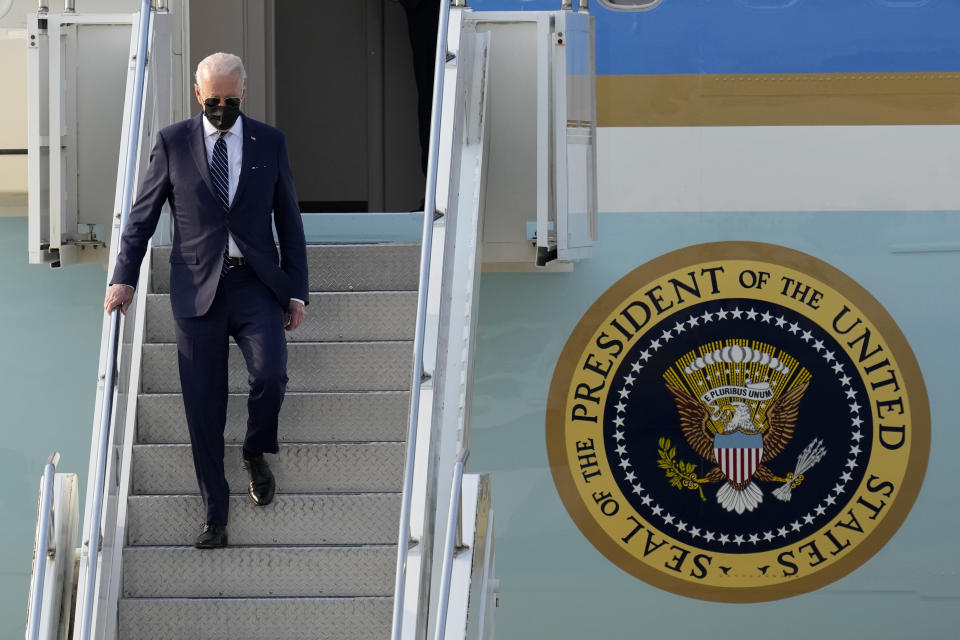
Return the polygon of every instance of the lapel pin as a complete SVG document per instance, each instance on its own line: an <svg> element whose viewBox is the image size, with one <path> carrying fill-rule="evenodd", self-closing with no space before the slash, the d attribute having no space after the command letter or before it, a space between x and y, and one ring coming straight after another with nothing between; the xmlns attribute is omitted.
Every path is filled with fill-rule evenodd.
<svg viewBox="0 0 960 640"><path fill-rule="evenodd" d="M250 136L250 140L252 141L256 141L256 138L254 136Z"/></svg>

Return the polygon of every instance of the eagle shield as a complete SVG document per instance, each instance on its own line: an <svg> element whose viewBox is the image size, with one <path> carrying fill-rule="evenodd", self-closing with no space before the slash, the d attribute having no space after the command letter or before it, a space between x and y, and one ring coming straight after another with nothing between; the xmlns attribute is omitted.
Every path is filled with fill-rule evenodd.
<svg viewBox="0 0 960 640"><path fill-rule="evenodd" d="M719 466L724 475L731 481L737 484L749 482L761 461L763 452L763 437L759 433L751 434L737 432L730 434L717 434L714 439L714 455Z"/></svg>
<svg viewBox="0 0 960 640"><path fill-rule="evenodd" d="M809 384L811 374L786 352L758 341L729 340L705 345L682 356L664 375L667 388L674 397L679 415L681 431L691 448L707 461L716 465L702 477L688 478L690 487L709 483L720 483L716 496L717 503L726 510L739 514L755 510L763 501L764 493L756 482L784 482L795 487L801 479L799 470L785 477L775 475L767 465L779 455L792 439L800 402ZM782 492L774 496L786 501L790 497Z"/></svg>

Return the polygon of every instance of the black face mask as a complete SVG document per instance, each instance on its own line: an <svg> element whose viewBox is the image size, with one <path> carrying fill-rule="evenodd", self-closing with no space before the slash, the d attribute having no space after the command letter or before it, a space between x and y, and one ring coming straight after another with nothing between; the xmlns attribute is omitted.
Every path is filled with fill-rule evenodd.
<svg viewBox="0 0 960 640"><path fill-rule="evenodd" d="M219 130L229 130L236 122L240 114L240 105L239 100L233 105L234 100L230 99L225 105L210 106L205 104L203 112L205 116L212 125Z"/></svg>

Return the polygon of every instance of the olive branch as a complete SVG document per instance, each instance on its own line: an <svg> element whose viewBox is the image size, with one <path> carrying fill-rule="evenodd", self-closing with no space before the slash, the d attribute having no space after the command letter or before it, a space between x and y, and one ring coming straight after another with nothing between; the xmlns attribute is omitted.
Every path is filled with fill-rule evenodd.
<svg viewBox="0 0 960 640"><path fill-rule="evenodd" d="M658 451L659 457L657 465L664 470L671 485L681 490L685 488L698 491L702 501L707 501L695 473L696 468L694 464L676 460L676 450L669 439L661 437L658 441Z"/></svg>

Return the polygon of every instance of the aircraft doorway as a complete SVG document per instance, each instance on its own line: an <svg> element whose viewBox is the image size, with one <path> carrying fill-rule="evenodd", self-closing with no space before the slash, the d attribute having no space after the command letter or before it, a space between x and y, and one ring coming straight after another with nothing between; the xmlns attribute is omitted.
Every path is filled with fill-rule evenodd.
<svg viewBox="0 0 960 640"><path fill-rule="evenodd" d="M360 0L325 2L310 0L245 0L242 4L219 0L190 3L190 73L202 57L219 50L233 52L243 57L248 73L246 113L280 128L285 133L302 212L410 211L422 200L424 179L420 164L417 116L417 97L405 11L396 0Z"/></svg>

